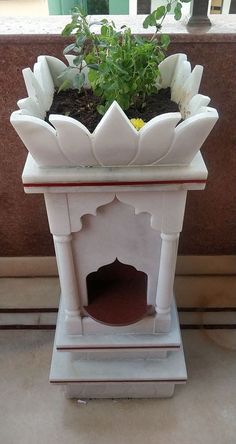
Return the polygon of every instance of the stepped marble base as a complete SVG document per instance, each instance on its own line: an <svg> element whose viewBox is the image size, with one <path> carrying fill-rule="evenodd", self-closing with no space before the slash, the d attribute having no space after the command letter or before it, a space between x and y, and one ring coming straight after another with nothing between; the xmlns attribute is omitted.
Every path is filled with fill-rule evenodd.
<svg viewBox="0 0 236 444"><path fill-rule="evenodd" d="M64 352L58 351L54 347L50 377L50 383L65 384L67 397L72 398L76 397L85 398L150 398L169 397L173 395L175 385L185 383L187 378L184 355L182 348L178 351L170 352L167 358L163 359L136 359L120 361L112 360L108 361L80 360L76 352Z"/></svg>
<svg viewBox="0 0 236 444"><path fill-rule="evenodd" d="M110 383L109 385L104 383L88 384L67 384L66 389L66 398L99 399L112 399L116 398L120 399L139 398L168 398L173 396L174 392L175 384L173 383L153 383L149 382L143 383L126 383L123 382L119 383Z"/></svg>
<svg viewBox="0 0 236 444"><path fill-rule="evenodd" d="M71 398L159 398L173 396L175 384L182 384L186 382L187 376L177 313L174 300L172 306L172 321L170 333L150 335L143 334L91 335L75 335L69 336L64 334L62 317L64 308L61 306L58 318L50 377L50 382L56 384L64 384L66 388L66 397Z"/></svg>

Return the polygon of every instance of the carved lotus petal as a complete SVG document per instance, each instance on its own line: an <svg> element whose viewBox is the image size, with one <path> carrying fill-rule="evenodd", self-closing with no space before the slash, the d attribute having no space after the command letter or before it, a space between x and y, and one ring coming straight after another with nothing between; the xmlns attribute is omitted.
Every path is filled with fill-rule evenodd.
<svg viewBox="0 0 236 444"><path fill-rule="evenodd" d="M187 79L183 86L182 91L179 102L179 106L181 113L184 118L186 118L187 114L187 110L189 105L189 103L194 96L198 93L200 85L203 72L203 67L200 65L196 65L190 75Z"/></svg>
<svg viewBox="0 0 236 444"><path fill-rule="evenodd" d="M48 107L47 107L45 95L42 89L30 68L27 68L22 71L27 91L29 97L34 101L35 101L44 117L45 117Z"/></svg>
<svg viewBox="0 0 236 444"><path fill-rule="evenodd" d="M174 102L179 103L183 94L183 91L184 85L191 73L191 65L188 61L180 59L179 57L171 85L171 98Z"/></svg>
<svg viewBox="0 0 236 444"><path fill-rule="evenodd" d="M201 147L203 143L211 131L216 122L218 118L218 114L216 110L209 107L205 107L202 112L186 120L179 124L175 130L175 137L170 150L168 154L164 158L160 160L159 164L176 164L174 165L188 164L192 161L197 152Z"/></svg>
<svg viewBox="0 0 236 444"><path fill-rule="evenodd" d="M175 54L165 59L159 66L160 76L157 80L158 88L171 87L172 98L178 105L184 122L175 127L180 118L180 113L163 114L151 120L138 132L133 126L119 105L115 102L110 106L92 135L84 125L69 117L53 115L50 119L56 130L43 120L51 104L55 88L60 86L64 78L58 78L64 71L66 66L62 61L51 56L40 56L35 64L33 73L29 68L22 70L28 94L27 98L20 100L18 104L20 111L13 113L11 117L12 124L39 166L66 166L70 165L87 166L99 165L103 166L152 165L181 165L190 163L193 158L210 132L218 117L217 111L207 106L210 98L198 94L203 68L197 65L190 74L191 68L185 54ZM68 56L69 63L72 67L74 56ZM76 72L76 68L71 70L73 77Z"/></svg>
<svg viewBox="0 0 236 444"><path fill-rule="evenodd" d="M186 111L187 111L187 117L190 117L199 113L200 108L205 107L210 103L210 98L207 96L206 96L199 94L194 95L188 104Z"/></svg>
<svg viewBox="0 0 236 444"><path fill-rule="evenodd" d="M55 87L59 87L61 83L61 79L59 77L66 68L67 67L65 63L55 57L46 55L48 56L44 56L47 61L47 62Z"/></svg>
<svg viewBox="0 0 236 444"><path fill-rule="evenodd" d="M79 122L72 118L66 116L56 115L50 115L50 121L56 129L58 141L62 151L67 159L73 164L83 166L90 165L90 166L99 164L98 163L92 152L92 146L91 135L87 128Z"/></svg>
<svg viewBox="0 0 236 444"><path fill-rule="evenodd" d="M70 164L64 156L60 149L57 139L55 129L43 120L28 115L24 115L21 111L14 111L11 116L11 122L16 131L36 162L40 166L48 166L55 165L53 166L70 165Z"/></svg>
<svg viewBox="0 0 236 444"><path fill-rule="evenodd" d="M137 156L132 163L138 165L149 165L155 162L166 154L168 151L174 138L174 131L176 124L181 120L181 114L176 112L177 113L167 113L156 117L151 120L140 130L139 135L139 148Z"/></svg>
<svg viewBox="0 0 236 444"><path fill-rule="evenodd" d="M117 102L114 101L97 126L94 132L94 153L100 164L105 166L124 165L128 165L133 159L135 157L138 144L138 133L129 120Z"/></svg>
<svg viewBox="0 0 236 444"><path fill-rule="evenodd" d="M35 100L34 100L29 97L28 97L18 101L17 104L20 109L25 111L25 115L26 113L29 115L43 119L44 119L44 114Z"/></svg>
<svg viewBox="0 0 236 444"><path fill-rule="evenodd" d="M184 54L179 53L181 54L174 54L166 58L159 64L159 68L161 79L161 87L164 88L170 87L172 82L173 77L175 72L177 62L183 60L183 61L187 60L187 56Z"/></svg>
<svg viewBox="0 0 236 444"><path fill-rule="evenodd" d="M47 110L49 109L52 103L54 92L54 85L52 77L45 56L39 56L37 60L37 62L34 66L34 75L39 84L44 96L44 101L46 109Z"/></svg>

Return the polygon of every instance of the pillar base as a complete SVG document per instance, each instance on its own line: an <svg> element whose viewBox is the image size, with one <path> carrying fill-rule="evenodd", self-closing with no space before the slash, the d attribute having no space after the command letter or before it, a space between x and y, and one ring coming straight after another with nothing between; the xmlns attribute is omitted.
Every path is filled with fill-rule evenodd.
<svg viewBox="0 0 236 444"><path fill-rule="evenodd" d="M155 333L166 333L170 331L171 327L171 313L169 312L167 313L156 313L155 322Z"/></svg>
<svg viewBox="0 0 236 444"><path fill-rule="evenodd" d="M210 28L212 24L211 23L210 18L209 20L208 16L191 16L187 24L187 26L205 26Z"/></svg>
<svg viewBox="0 0 236 444"><path fill-rule="evenodd" d="M65 317L65 330L68 335L80 335L83 333L82 328L82 322L81 317L79 311L71 312L70 312L66 310Z"/></svg>

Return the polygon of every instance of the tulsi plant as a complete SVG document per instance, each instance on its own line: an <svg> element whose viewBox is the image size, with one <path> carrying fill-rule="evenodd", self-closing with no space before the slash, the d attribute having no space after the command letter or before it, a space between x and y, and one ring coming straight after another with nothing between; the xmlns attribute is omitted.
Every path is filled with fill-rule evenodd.
<svg viewBox="0 0 236 444"><path fill-rule="evenodd" d="M144 29L155 27L154 33L149 38L131 34L130 28L125 25L118 30L112 20L103 19L99 22L89 21L88 17L80 7L73 8L71 23L67 24L62 32L63 37L73 35L76 40L64 49L64 54L73 54L75 57L73 61L75 67L70 66L61 74L62 80L60 90L65 90L72 87L85 92L86 70L93 94L100 97L101 104L97 108L98 112L103 115L115 99L125 111L134 105L139 110L145 107L147 96L158 92L159 63L164 60L170 40L169 36L161 33L162 24L167 14L172 10L177 21L181 18L182 3L187 3L192 0L167 0L166 4L159 7L145 18L143 25ZM77 72L72 81L68 80L67 72L76 68ZM100 34L94 32L94 25L100 25Z"/></svg>

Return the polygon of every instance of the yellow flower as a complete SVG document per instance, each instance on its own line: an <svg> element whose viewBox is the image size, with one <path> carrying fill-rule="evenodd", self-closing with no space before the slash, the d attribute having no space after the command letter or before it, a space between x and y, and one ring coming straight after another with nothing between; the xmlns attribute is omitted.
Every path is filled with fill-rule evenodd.
<svg viewBox="0 0 236 444"><path fill-rule="evenodd" d="M139 131L145 124L145 122L140 118L134 118L130 119L131 122L134 127Z"/></svg>

